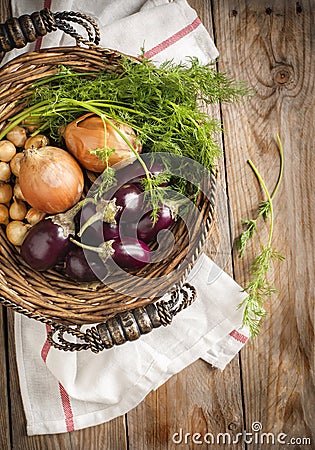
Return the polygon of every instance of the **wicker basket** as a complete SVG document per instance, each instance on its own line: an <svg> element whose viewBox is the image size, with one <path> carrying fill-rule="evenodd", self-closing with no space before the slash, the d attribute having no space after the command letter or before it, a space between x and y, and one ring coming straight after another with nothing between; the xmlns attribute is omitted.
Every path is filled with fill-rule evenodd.
<svg viewBox="0 0 315 450"><path fill-rule="evenodd" d="M152 264L133 274L134 278L124 287L125 280L119 276L111 281L110 286L103 284L80 284L70 280L56 269L40 273L33 270L20 258L19 249L8 242L4 229L0 227L0 300L3 305L11 307L16 311L47 324L50 328L49 340L55 347L65 350L75 350L90 349L95 352L136 339L157 327L171 323L173 316L192 302L196 295L194 288L184 282L194 263L202 250L209 233L213 220L216 178L213 172L205 182L197 201L198 214L189 218L190 224L185 223L181 220L176 221L171 230L175 238L175 244L170 254L161 262ZM0 75L0 130L6 126L7 120L24 107L20 100L29 96L29 88L35 80L44 79L57 71L59 65L70 66L77 71L92 72L103 70L119 70L121 59L119 52L96 46L98 33L96 28L94 45L84 48L78 46L46 49L21 55L8 63L2 69ZM38 13L43 23L37 35L54 30L57 26L67 32L64 22L59 27L56 15L46 11ZM36 34L28 34L22 30L29 38L22 41L17 29L21 19L14 19L13 26L11 18L11 46L23 47L27 40L31 41ZM87 18L86 16L69 13L77 22ZM157 288L152 292L149 280L158 279ZM85 40L77 36L70 25L70 32L76 39L78 44ZM77 336L77 342L69 342L66 337L70 334ZM169 293L169 300L159 300L165 293ZM131 294L137 286L137 299ZM7 51L11 49L2 45L2 50ZM81 327L86 324L90 325L82 331ZM27 20L23 19L24 28ZM92 20L92 27L96 27Z"/></svg>

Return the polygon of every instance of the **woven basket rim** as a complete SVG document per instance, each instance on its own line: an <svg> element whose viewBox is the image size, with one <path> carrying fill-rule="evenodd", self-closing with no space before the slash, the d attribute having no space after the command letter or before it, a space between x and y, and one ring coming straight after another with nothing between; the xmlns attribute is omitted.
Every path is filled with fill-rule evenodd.
<svg viewBox="0 0 315 450"><path fill-rule="evenodd" d="M64 293L64 285L58 277L56 270L50 270L46 274L36 273L27 267L20 258L16 250L6 239L3 228L0 232L0 301L7 306L11 307L28 316L46 323L50 321L68 325L73 324L77 325L97 323L104 321L120 312L125 311L154 302L163 295L147 295L136 301L132 296L124 295L119 305L108 298L114 295L108 292L100 294L100 290L93 287L68 281L66 293ZM96 47L90 49L74 46L66 47L53 47L23 54L6 63L0 70L0 130L4 127L8 118L22 108L24 104L18 105L14 104L21 96L26 96L26 87L30 86L34 79L44 78L56 70L62 60L64 65L70 65L82 71L97 71L105 64L106 68L118 67L121 56L128 57L130 56L115 50ZM176 266L185 258L185 252L190 254L189 260L177 279L170 278L170 282L164 293L183 284L201 251L209 234L213 220L215 201L216 175L217 169L213 169L208 181L210 188L210 199L199 196L199 203L202 215L203 232L193 249L182 248L182 257ZM182 233L179 237L185 245L185 240ZM134 57L130 57L134 61L139 60ZM174 262L169 261L168 268ZM36 69L40 73L33 74Z"/></svg>

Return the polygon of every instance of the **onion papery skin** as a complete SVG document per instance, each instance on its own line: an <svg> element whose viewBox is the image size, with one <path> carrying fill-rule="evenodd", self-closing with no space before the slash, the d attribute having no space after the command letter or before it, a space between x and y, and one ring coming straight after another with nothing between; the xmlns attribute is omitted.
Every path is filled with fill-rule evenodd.
<svg viewBox="0 0 315 450"><path fill-rule="evenodd" d="M67 125L63 136L65 140L66 146L70 153L79 161L82 166L88 170L99 173L107 168L107 164L95 155L91 154L91 150L102 149L105 143L107 147L115 150L109 157L109 167L121 161L130 159L130 162L133 161L134 153L125 141L110 124L105 123L105 128L102 119L93 113L89 113L73 121ZM136 136L133 130L129 126L112 121L126 137L135 150L140 153L141 149L141 145L136 142ZM106 140L105 137L105 130L106 128Z"/></svg>
<svg viewBox="0 0 315 450"><path fill-rule="evenodd" d="M25 199L33 208L49 214L54 214L66 211L71 207L78 202L82 194L84 186L84 178L82 170L78 163L69 153L62 149L55 147L48 146L37 149L26 149L21 164L19 178L20 188Z"/></svg>

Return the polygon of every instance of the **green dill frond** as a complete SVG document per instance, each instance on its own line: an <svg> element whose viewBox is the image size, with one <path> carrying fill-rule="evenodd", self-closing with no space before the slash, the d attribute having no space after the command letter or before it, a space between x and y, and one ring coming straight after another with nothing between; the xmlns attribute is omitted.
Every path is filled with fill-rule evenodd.
<svg viewBox="0 0 315 450"><path fill-rule="evenodd" d="M260 203L258 208L259 216L262 216L264 220L267 220L270 213L270 205L268 201L265 201Z"/></svg>
<svg viewBox="0 0 315 450"><path fill-rule="evenodd" d="M116 151L114 149L107 147L104 146L103 148L99 148L92 150L90 150L90 153L94 155L98 158L104 163L104 162L108 161L109 157Z"/></svg>
<svg viewBox="0 0 315 450"><path fill-rule="evenodd" d="M93 187L93 195L98 199L102 198L105 193L106 192L113 186L114 186L116 181L115 176L115 170L110 167L107 167L102 173L98 179L97 184L98 185Z"/></svg>
<svg viewBox="0 0 315 450"><path fill-rule="evenodd" d="M105 123L116 123L128 125L134 130L145 152L166 152L192 159L207 169L211 169L221 154L220 147L216 139L222 128L221 123L203 110L202 106L213 103L237 101L248 95L249 91L244 84L235 82L224 73L218 72L214 64L202 65L197 58L191 58L185 63L177 64L172 61L167 61L157 67L143 56L141 62L122 56L120 65L113 67L104 62L104 69L94 73L83 73L65 65L60 66L56 74L36 82L31 87L31 93L27 99L28 105L19 113L10 119L8 127L0 133L2 137L13 127L26 119L33 119L39 126L38 130L45 131L57 142L61 142L65 128L70 122L84 114L91 112L101 117ZM145 190L150 199L153 211L157 211L158 207L164 200L164 193L158 186L159 182L147 176ZM173 188L188 198L196 198L199 188L178 177L173 177L170 181ZM91 152L106 162L113 151L105 146ZM99 192L114 183L111 172L106 168ZM141 154L137 159L145 167Z"/></svg>
<svg viewBox="0 0 315 450"><path fill-rule="evenodd" d="M250 165L261 185L268 199L259 205L257 217L254 219L246 219L241 222L246 225L246 229L242 233L237 243L239 250L240 248L239 256L242 257L245 251L248 240L252 238L257 229L257 221L261 216L266 220L270 218L268 242L266 246L262 246L259 254L254 260L251 267L251 278L249 283L244 289L249 295L240 303L239 308L243 308L243 325L248 327L252 336L255 337L259 333L260 319L266 315L264 304L271 296L277 292L275 288L268 280L268 276L274 260L284 260L283 256L271 247L274 222L273 205L272 201L279 187L281 181L283 169L283 152L279 136L278 138L280 157L280 171L277 182L271 196L263 179L254 164L250 161Z"/></svg>
<svg viewBox="0 0 315 450"><path fill-rule="evenodd" d="M60 140L62 132L67 124L84 113L90 106L112 119L129 125L136 131L138 140L152 152L162 151L190 157L209 169L221 154L215 135L221 131L221 124L200 108L201 100L205 104L237 100L248 94L248 88L231 80L226 74L218 72L214 65L201 65L197 58L191 58L187 63L176 64L172 61L166 61L158 68L150 61L143 57L140 63L123 56L120 70L108 70L105 65L104 70L96 73L80 73L64 65L59 67L59 72L51 77L34 83L32 87L32 94L28 100L33 116L38 120L42 120L45 128L56 141ZM69 99L74 99L82 105L70 104ZM26 109L23 116L27 116Z"/></svg>
<svg viewBox="0 0 315 450"><path fill-rule="evenodd" d="M236 245L239 250L239 258L242 258L243 255L246 250L248 240L252 238L254 233L256 229L257 220L253 219L247 220L249 219L242 219L242 223L246 225L247 225L247 227L241 234L236 242Z"/></svg>

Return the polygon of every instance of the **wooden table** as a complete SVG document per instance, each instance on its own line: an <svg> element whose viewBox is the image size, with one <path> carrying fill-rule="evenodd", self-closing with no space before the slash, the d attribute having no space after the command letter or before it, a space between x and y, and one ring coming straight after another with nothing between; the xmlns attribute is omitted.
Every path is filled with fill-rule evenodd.
<svg viewBox="0 0 315 450"><path fill-rule="evenodd" d="M11 311L3 310L0 316L0 338L2 351L0 357L0 450L59 449L71 450L116 449L152 450L178 448L208 448L203 444L176 445L172 441L172 435L180 430L190 433L228 433L235 438L244 428L250 433L253 422L261 422L264 433L286 433L289 438L312 438L312 445L298 444L285 445L278 443L274 446L256 444L246 446L241 440L227 448L284 449L315 448L314 304L315 210L314 189L315 160L314 153L314 77L315 69L314 46L314 1L272 0L265 2L254 0L190 0L220 51L219 68L238 80L246 80L255 94L243 103L222 106L216 111L226 131L220 138L224 154L221 165L221 176L216 227L209 245L209 255L243 286L248 283L250 266L261 245L257 238L250 244L244 258L240 260L232 244L242 229L241 218L252 218L264 196L246 161L250 157L259 168L268 185L272 188L277 178L279 162L275 136L279 131L285 151L285 168L283 182L274 203L275 215L274 247L285 256L285 262L275 262L270 278L279 289L267 305L269 316L263 320L260 336L247 344L222 373L199 360L174 377L126 415L103 425L76 432L58 435L26 437L24 413L20 396L14 349L13 318ZM2 22L9 16L8 0L1 2ZM267 239L267 226L262 225L259 235L262 243ZM220 444L208 446L214 449L221 448Z"/></svg>

